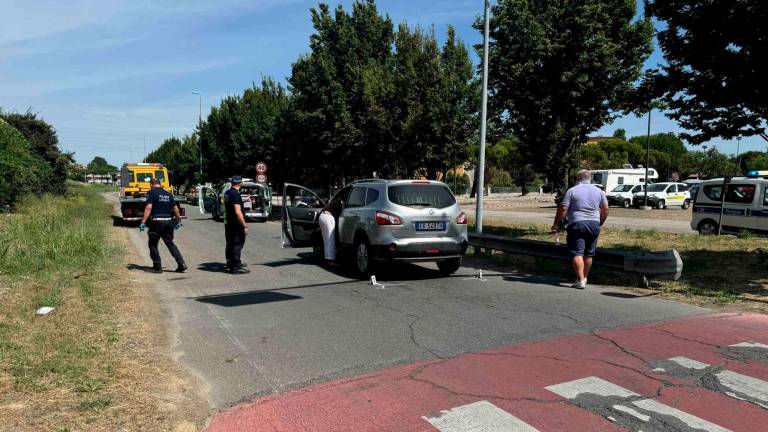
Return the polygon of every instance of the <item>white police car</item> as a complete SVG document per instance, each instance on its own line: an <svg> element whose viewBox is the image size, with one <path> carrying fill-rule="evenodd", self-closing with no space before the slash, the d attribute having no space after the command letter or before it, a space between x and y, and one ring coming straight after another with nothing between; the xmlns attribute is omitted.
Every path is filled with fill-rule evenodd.
<svg viewBox="0 0 768 432"><path fill-rule="evenodd" d="M620 206L626 208L630 208L633 202L634 194L642 192L644 187L644 184L621 184L616 186L610 191L606 193L606 197L610 205Z"/></svg>
<svg viewBox="0 0 768 432"><path fill-rule="evenodd" d="M740 177L729 180L725 188L725 196L723 197L724 179L713 179L702 182L694 203L691 224L691 228L705 235L718 233L718 225L722 224L722 231L729 232L736 232L744 230L759 232L768 232L768 179L760 177L768 177L768 171L750 171L747 177Z"/></svg>
<svg viewBox="0 0 768 432"><path fill-rule="evenodd" d="M688 209L690 205L691 201L688 184L683 183L662 182L664 183L655 183L647 186L647 195L648 203L645 204L645 192L637 193L634 195L633 204L636 208L646 205L654 207L658 209L664 209L668 206L672 205L676 206L680 206L684 209Z"/></svg>

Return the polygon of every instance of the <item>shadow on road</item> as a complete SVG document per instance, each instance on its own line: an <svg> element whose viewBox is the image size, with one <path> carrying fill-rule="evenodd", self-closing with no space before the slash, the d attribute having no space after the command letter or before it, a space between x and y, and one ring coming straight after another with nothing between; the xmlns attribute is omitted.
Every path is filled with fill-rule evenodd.
<svg viewBox="0 0 768 432"><path fill-rule="evenodd" d="M251 291L249 292L235 293L219 295L207 296L195 298L196 301L226 307L234 307L258 304L271 303L290 300L301 299L304 297L272 291Z"/></svg>
<svg viewBox="0 0 768 432"><path fill-rule="evenodd" d="M142 265L141 265L130 263L125 267L129 270L139 270L150 273L154 273L153 268L152 266ZM176 273L174 269L165 269L162 271L167 272Z"/></svg>
<svg viewBox="0 0 768 432"><path fill-rule="evenodd" d="M654 292L647 294L639 295L641 294L634 294L630 293L618 292L606 291L608 292L601 292L601 295L618 298L629 299L640 298L654 296L660 294L660 292Z"/></svg>
<svg viewBox="0 0 768 432"><path fill-rule="evenodd" d="M216 262L207 262L205 263L200 263L197 268L199 270L208 272L221 273L227 273L226 263Z"/></svg>

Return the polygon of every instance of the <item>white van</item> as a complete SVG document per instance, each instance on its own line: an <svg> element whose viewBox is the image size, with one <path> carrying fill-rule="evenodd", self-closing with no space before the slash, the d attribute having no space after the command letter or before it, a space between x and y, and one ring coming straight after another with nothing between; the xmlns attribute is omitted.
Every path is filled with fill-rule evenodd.
<svg viewBox="0 0 768 432"><path fill-rule="evenodd" d="M644 188L644 184L621 184L606 192L606 197L610 206L611 205L620 206L626 208L630 208L633 204L634 194L637 193L643 192Z"/></svg>
<svg viewBox="0 0 768 432"><path fill-rule="evenodd" d="M646 172L645 168L632 168L630 164L627 167L619 169L603 170L596 170L592 171L592 178L591 182L605 191L611 191L619 185L630 184L646 184L645 176ZM659 178L656 170L652 168L648 168L648 182L651 183Z"/></svg>
<svg viewBox="0 0 768 432"><path fill-rule="evenodd" d="M768 179L740 177L728 181L724 200L722 196L723 186L723 179L715 179L702 182L694 203L691 224L692 229L697 230L701 234L713 234L718 232L718 221L722 222L722 231L733 232L744 230L760 232L768 232ZM721 201L723 206L721 218Z"/></svg>
<svg viewBox="0 0 768 432"><path fill-rule="evenodd" d="M240 193L243 200L244 217L247 219L252 219L266 222L271 214L272 208L272 193L269 185L255 182L247 178L243 178L241 185ZM198 203L201 214L212 214L215 220L219 220L224 217L224 195L231 187L231 179L227 179L229 180L218 189L210 185L199 185L198 190L199 194L198 199Z"/></svg>
<svg viewBox="0 0 768 432"><path fill-rule="evenodd" d="M647 186L647 195L648 203L644 204L645 198L645 192L638 193L634 195L633 205L637 208L644 205L652 206L658 209L664 209L670 205L678 205L685 209L689 208L691 202L688 184L683 183L664 182L652 184Z"/></svg>

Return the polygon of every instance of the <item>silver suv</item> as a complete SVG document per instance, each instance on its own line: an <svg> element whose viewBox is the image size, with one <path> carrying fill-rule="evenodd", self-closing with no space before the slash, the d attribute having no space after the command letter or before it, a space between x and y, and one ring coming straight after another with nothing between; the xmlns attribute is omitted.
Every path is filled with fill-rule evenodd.
<svg viewBox="0 0 768 432"><path fill-rule="evenodd" d="M351 258L354 270L362 276L371 274L376 263L381 261L436 262L442 274L451 274L459 268L468 244L467 229L467 216L460 208L451 190L443 182L422 180L387 180L375 179L358 181L343 188L331 198L330 206L338 215L336 235L338 255ZM284 239L294 247L312 246L315 256L322 259L323 253L322 238L319 231L318 217L326 203L311 190L302 186L286 183L283 192L283 214L282 219Z"/></svg>

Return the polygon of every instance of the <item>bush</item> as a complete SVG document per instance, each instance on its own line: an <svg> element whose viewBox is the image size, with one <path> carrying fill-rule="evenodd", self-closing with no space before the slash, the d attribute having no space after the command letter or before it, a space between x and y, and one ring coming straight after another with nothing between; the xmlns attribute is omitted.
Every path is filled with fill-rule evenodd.
<svg viewBox="0 0 768 432"><path fill-rule="evenodd" d="M20 197L27 194L40 194L45 188L46 183L50 180L51 169L42 159L31 152L28 144L21 133L0 118L0 210L8 206L13 207Z"/></svg>
<svg viewBox="0 0 768 432"><path fill-rule="evenodd" d="M457 177L454 183L454 173L451 169L446 175L445 182L453 192L456 195L461 195L466 194L469 188L470 184L470 180L469 176L465 173Z"/></svg>
<svg viewBox="0 0 768 432"><path fill-rule="evenodd" d="M508 172L494 168L490 168L488 173L490 178L487 186L494 187L511 187L515 185L511 176Z"/></svg>

